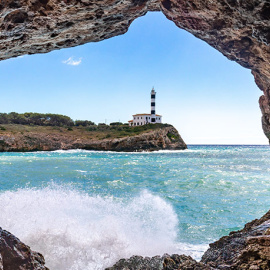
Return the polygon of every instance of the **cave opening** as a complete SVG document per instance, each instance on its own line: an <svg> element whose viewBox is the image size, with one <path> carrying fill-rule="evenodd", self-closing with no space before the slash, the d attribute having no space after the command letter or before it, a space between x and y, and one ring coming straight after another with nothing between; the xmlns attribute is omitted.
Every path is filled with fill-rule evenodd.
<svg viewBox="0 0 270 270"><path fill-rule="evenodd" d="M22 112L30 111L47 113L52 112L67 115L74 119L82 119L86 118L97 123L118 121L127 122L132 114L140 111L147 112L148 108L148 93L154 85L158 93L157 106L158 112L164 116L164 121L176 126L188 144L267 144L267 140L261 129L260 119L261 115L257 102L261 92L255 84L250 71L229 60L209 45L185 31L178 28L160 12L150 12L134 21L126 34L95 43L90 43L73 48L57 50L49 53L29 56L23 56L0 62L2 87L4 91L0 103L3 112L17 111Z"/></svg>

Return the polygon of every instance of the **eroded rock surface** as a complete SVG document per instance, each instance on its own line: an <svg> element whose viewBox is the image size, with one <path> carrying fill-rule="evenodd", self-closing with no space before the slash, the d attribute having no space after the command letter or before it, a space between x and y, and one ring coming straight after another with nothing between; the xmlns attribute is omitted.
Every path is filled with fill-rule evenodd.
<svg viewBox="0 0 270 270"><path fill-rule="evenodd" d="M176 255L178 254L170 255L166 254L162 256L157 256L150 258L149 257L133 256L128 259L122 259L117 262L114 266L104 269L107 270L175 270L179 269L184 270L209 270L213 269L213 268L202 263L196 261L189 256L183 255Z"/></svg>
<svg viewBox="0 0 270 270"><path fill-rule="evenodd" d="M70 47L94 41L98 41L125 33L133 20L146 14L147 11L161 11L180 28L184 29L206 42L221 52L228 58L235 61L244 67L251 69L257 84L264 94L260 99L260 105L262 112L262 123L265 134L270 140L270 46L270 0L98 0L1 0L0 5L0 60L24 54L44 53L56 49Z"/></svg>
<svg viewBox="0 0 270 270"><path fill-rule="evenodd" d="M98 139L94 139L85 133L80 136L76 135L76 136L67 130L58 132L52 130L46 133L42 130L33 132L4 132L4 134L0 134L0 152L16 152L39 151L65 150L72 149L98 150L111 151L126 151L130 152L137 151L172 150L182 150L187 148L185 143L177 131L172 125L168 127L160 128L147 131L138 135L119 138Z"/></svg>
<svg viewBox="0 0 270 270"><path fill-rule="evenodd" d="M49 270L45 265L45 260L41 254L33 251L26 245L20 241L20 240L10 233L0 228L0 269L3 270Z"/></svg>
<svg viewBox="0 0 270 270"><path fill-rule="evenodd" d="M210 248L205 253L202 258L202 262L218 269L234 269L232 270L244 269L263 270L270 269L270 210L262 218L254 220L251 222L245 225L244 229L235 232L231 232L229 236L225 236L210 245Z"/></svg>

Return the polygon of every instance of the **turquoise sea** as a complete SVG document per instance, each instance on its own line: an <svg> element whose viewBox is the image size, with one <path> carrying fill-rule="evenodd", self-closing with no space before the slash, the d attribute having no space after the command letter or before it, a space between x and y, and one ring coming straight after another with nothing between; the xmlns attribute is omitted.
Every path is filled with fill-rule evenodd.
<svg viewBox="0 0 270 270"><path fill-rule="evenodd" d="M152 256L165 253L185 253L199 259L210 243L234 230L242 228L245 223L261 216L270 208L270 146L199 146L191 145L187 151L164 151L148 153L127 153L99 152L79 150L24 153L0 153L0 226L13 233L33 249L42 253L45 257L48 267L52 270L94 270L103 269L121 258L135 255Z"/></svg>

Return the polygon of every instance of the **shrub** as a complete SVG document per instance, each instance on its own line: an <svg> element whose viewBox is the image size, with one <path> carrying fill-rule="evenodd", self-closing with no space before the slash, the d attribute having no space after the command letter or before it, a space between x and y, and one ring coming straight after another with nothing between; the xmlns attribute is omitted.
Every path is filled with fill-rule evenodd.
<svg viewBox="0 0 270 270"><path fill-rule="evenodd" d="M95 123L91 121L85 120L76 120L75 122L75 126L84 126L85 127L95 125Z"/></svg>
<svg viewBox="0 0 270 270"><path fill-rule="evenodd" d="M110 126L116 126L123 125L123 123L119 122L112 122L111 124L110 122Z"/></svg>

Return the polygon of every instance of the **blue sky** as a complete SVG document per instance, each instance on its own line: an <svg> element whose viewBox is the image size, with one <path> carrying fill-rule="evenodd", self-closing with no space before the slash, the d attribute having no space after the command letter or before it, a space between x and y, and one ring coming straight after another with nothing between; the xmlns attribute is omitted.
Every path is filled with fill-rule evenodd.
<svg viewBox="0 0 270 270"><path fill-rule="evenodd" d="M151 12L133 22L126 34L97 43L91 43L73 48L60 50L45 54L18 57L0 62L0 75L1 85L0 112L26 112L57 113L67 115L74 119L91 120L97 123L119 121L126 122L131 119L132 114L139 113L148 113L150 109L150 91L154 85L157 92L156 112L163 115L163 121L174 125L188 144L268 144L261 127L261 114L258 104L258 98L262 93L255 84L250 71L229 60L204 42L194 37L189 33L178 28L161 13Z"/></svg>

